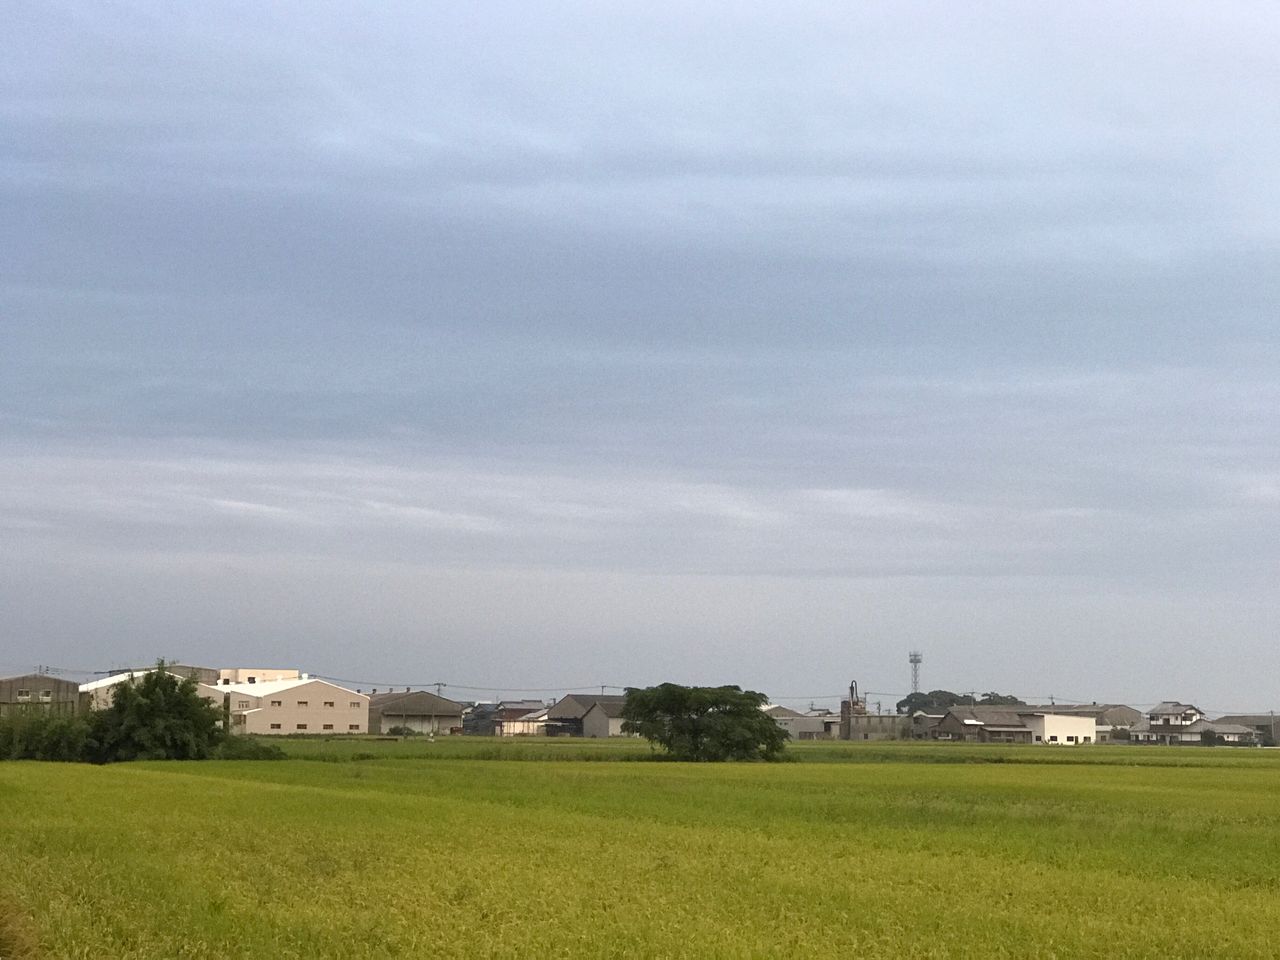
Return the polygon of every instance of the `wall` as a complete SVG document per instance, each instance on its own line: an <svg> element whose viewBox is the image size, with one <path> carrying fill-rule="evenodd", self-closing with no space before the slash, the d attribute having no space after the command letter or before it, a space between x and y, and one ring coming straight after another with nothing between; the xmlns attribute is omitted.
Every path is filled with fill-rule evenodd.
<svg viewBox="0 0 1280 960"><path fill-rule="evenodd" d="M856 741L870 741L903 739L910 736L911 718L905 715L891 714L853 714L848 719L850 727L849 739Z"/></svg>
<svg viewBox="0 0 1280 960"><path fill-rule="evenodd" d="M1096 722L1093 717L1049 714L1047 715L1025 715L1020 719L1032 730L1032 742L1037 743L1072 746L1088 744L1096 741Z"/></svg>
<svg viewBox="0 0 1280 960"><path fill-rule="evenodd" d="M319 680L302 683L284 690L260 696L228 691L234 732L267 735L310 734L364 734L368 732L368 697Z"/></svg>

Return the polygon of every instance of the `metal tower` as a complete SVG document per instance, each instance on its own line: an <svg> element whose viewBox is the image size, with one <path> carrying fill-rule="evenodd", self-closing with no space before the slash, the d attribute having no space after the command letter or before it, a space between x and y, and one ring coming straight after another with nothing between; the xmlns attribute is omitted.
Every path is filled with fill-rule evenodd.
<svg viewBox="0 0 1280 960"><path fill-rule="evenodd" d="M912 693L919 693L919 675L920 665L923 659L923 655L918 651L911 651L909 654L909 662L911 666L911 681Z"/></svg>

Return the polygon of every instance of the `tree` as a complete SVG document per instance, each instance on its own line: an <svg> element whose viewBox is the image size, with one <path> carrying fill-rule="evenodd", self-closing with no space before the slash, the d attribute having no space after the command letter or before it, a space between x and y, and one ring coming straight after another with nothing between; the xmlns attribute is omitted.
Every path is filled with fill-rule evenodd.
<svg viewBox="0 0 1280 960"><path fill-rule="evenodd" d="M987 706L1025 706L1026 702L1012 695L1004 695L993 692L983 693L983 695L978 701L978 705Z"/></svg>
<svg viewBox="0 0 1280 960"><path fill-rule="evenodd" d="M739 686L693 687L664 683L649 688L627 688L623 712L623 732L638 734L659 745L674 759L692 761L779 760L788 736L761 708L768 702L765 694L742 690Z"/></svg>
<svg viewBox="0 0 1280 960"><path fill-rule="evenodd" d="M927 693L917 692L911 694L896 703L896 711L900 714L913 714L918 711L932 714L942 713L954 706L974 705L975 701L971 696L958 694L944 690L934 690Z"/></svg>
<svg viewBox="0 0 1280 960"><path fill-rule="evenodd" d="M89 758L97 762L166 759L208 759L226 734L221 725L222 711L200 696L194 678L181 679L166 671L161 660L155 670L116 685L111 707L90 714Z"/></svg>

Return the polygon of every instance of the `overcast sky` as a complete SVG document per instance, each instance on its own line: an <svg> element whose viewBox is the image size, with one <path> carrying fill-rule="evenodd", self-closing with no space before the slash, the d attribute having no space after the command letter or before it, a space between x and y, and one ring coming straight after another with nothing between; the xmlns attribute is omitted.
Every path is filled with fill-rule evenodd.
<svg viewBox="0 0 1280 960"><path fill-rule="evenodd" d="M1212 710L1280 709L1280 15L1274 3L510 4L83 4L10 2L0 40L0 670L94 669L166 656L209 665L287 665L363 683L448 681L456 698L600 684L732 681L793 703L838 693L853 678L887 704L909 690L908 650L924 652L923 686L1141 703L1176 697Z"/></svg>

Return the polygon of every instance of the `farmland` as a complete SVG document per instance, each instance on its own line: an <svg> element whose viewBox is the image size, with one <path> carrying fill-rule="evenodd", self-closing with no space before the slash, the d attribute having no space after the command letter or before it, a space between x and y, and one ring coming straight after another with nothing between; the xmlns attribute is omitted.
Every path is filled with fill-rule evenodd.
<svg viewBox="0 0 1280 960"><path fill-rule="evenodd" d="M0 883L0 922L39 940L37 956L50 958L606 957L1273 957L1272 933L1280 921L1280 755L1270 751L936 747L905 745L796 745L794 764L709 766L640 762L649 752L637 743L457 741L289 741L290 761L120 764L106 767L27 763L0 764L0 831L9 867Z"/></svg>

